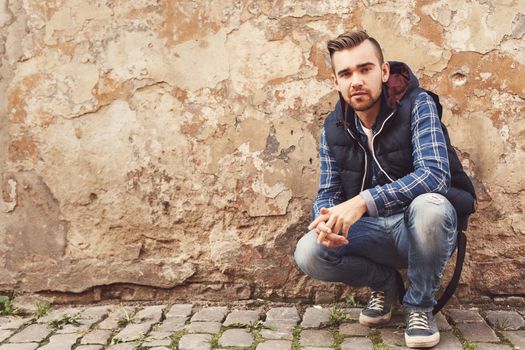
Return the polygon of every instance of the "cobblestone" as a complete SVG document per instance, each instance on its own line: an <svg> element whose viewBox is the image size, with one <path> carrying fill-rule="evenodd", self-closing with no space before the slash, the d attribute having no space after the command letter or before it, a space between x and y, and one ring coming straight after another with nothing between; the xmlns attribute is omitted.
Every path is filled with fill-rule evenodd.
<svg viewBox="0 0 525 350"><path fill-rule="evenodd" d="M369 350L373 349L373 344L371 340L367 338L361 338L354 337L350 338L346 338L341 345L341 350Z"/></svg>
<svg viewBox="0 0 525 350"><path fill-rule="evenodd" d="M198 321L217 322L222 322L224 319L228 311L228 307L208 307L201 310L194 315L191 319L192 322Z"/></svg>
<svg viewBox="0 0 525 350"><path fill-rule="evenodd" d="M38 343L45 339L52 331L47 325L43 324L33 324L28 326L20 332L11 337L9 341L13 343L29 343L34 342Z"/></svg>
<svg viewBox="0 0 525 350"><path fill-rule="evenodd" d="M225 347L246 347L250 346L253 342L253 338L252 334L248 331L244 329L227 329L222 335L219 339L219 345Z"/></svg>
<svg viewBox="0 0 525 350"><path fill-rule="evenodd" d="M114 308L111 306L105 305L103 306L98 306L90 307L81 312L80 317L80 323L86 325L92 326L93 324L98 322L104 318Z"/></svg>
<svg viewBox="0 0 525 350"><path fill-rule="evenodd" d="M0 350L34 350L38 348L39 344L37 343L12 343L8 344L5 344L0 346Z"/></svg>
<svg viewBox="0 0 525 350"><path fill-rule="evenodd" d="M384 343L390 346L396 345L399 346L403 346L405 345L404 336L404 329L403 329L384 328L379 330L381 336Z"/></svg>
<svg viewBox="0 0 525 350"><path fill-rule="evenodd" d="M184 328L187 317L182 317L176 316L178 317L173 317L165 319L161 324L157 326L156 330L160 332L174 332L182 330Z"/></svg>
<svg viewBox="0 0 525 350"><path fill-rule="evenodd" d="M258 344L256 348L256 350L291 350L292 343L291 341L279 340L268 340L266 341Z"/></svg>
<svg viewBox="0 0 525 350"><path fill-rule="evenodd" d="M152 327L152 323L148 322L148 323L133 324L129 324L116 335L113 337L114 341L130 342L138 339L147 334Z"/></svg>
<svg viewBox="0 0 525 350"><path fill-rule="evenodd" d="M503 336L507 339L515 346L520 348L521 349L525 349L525 333L524 329L519 331L509 331L503 332Z"/></svg>
<svg viewBox="0 0 525 350"><path fill-rule="evenodd" d="M472 310L471 310L449 309L448 314L454 324L469 323L473 323L484 322L484 320L481 316L478 311Z"/></svg>
<svg viewBox="0 0 525 350"><path fill-rule="evenodd" d="M100 344L102 345L107 344L112 333L112 331L110 330L96 329L98 330L94 330L87 334L82 338L80 343L84 345L93 344Z"/></svg>
<svg viewBox="0 0 525 350"><path fill-rule="evenodd" d="M459 324L457 327L462 334L465 338L471 341L482 342L499 342L499 338L498 338L493 330L484 322L483 323Z"/></svg>
<svg viewBox="0 0 525 350"><path fill-rule="evenodd" d="M193 322L189 325L188 329L188 333L205 333L214 334L219 332L221 327L221 323L219 322Z"/></svg>
<svg viewBox="0 0 525 350"><path fill-rule="evenodd" d="M78 350L102 350L105 348L101 345L80 345L75 349Z"/></svg>
<svg viewBox="0 0 525 350"><path fill-rule="evenodd" d="M489 324L500 329L505 330L517 330L525 326L525 322L522 316L518 312L512 311L487 311L486 318Z"/></svg>
<svg viewBox="0 0 525 350"><path fill-rule="evenodd" d="M150 306L146 307L139 311L138 311L134 317L137 322L153 322L155 323L160 321L162 317L162 315L163 309L167 306L163 305L156 305L154 306Z"/></svg>
<svg viewBox="0 0 525 350"><path fill-rule="evenodd" d="M344 308L343 311L346 315L347 318L351 320L358 320L359 318L360 313L362 309L360 308Z"/></svg>
<svg viewBox="0 0 525 350"><path fill-rule="evenodd" d="M151 350L172 350L173 334L179 334L178 350L212 350L212 338L219 346L218 350L228 350L252 347L257 350L291 350L293 337L297 335L301 350L334 350L334 339L342 339L340 350L363 350L374 349L369 333L373 330L357 323L360 308L342 308L350 321L337 326L327 326L331 308L307 307L300 311L294 306L268 307L265 315L260 307L256 309L234 309L228 314L229 306L215 306L194 309L193 304L177 304L170 307L163 305L139 306L135 307L112 305L56 309L44 318L22 318L14 316L0 317L0 350L133 350L139 348ZM498 350L525 349L525 330L509 330L519 327L524 318L518 312L507 310L488 311L485 315L488 324L477 310L463 310L451 308L436 316L436 320L441 331L441 341L433 350L463 350L461 342L453 332L447 317L465 338L475 344L478 350ZM406 349L404 339L404 313L396 312L388 325L378 329L377 340L382 341L390 350ZM81 325L66 325L61 329L48 327L51 321L63 319L67 315L72 315ZM231 328L237 325L248 325L262 319L265 326L254 330L250 328ZM502 343L495 333L495 329L500 331L509 343ZM257 334L259 343L253 346ZM222 327L230 327L221 334Z"/></svg>
<svg viewBox="0 0 525 350"><path fill-rule="evenodd" d="M48 323L54 321L59 320L66 316L71 316L76 318L76 317L80 315L81 309L79 308L65 308L63 309L58 309L51 312L45 316L42 317L37 320L38 323Z"/></svg>
<svg viewBox="0 0 525 350"><path fill-rule="evenodd" d="M273 308L268 311L266 317L266 324L284 324L295 325L299 323L300 317L296 308L294 307L281 307L277 308Z"/></svg>
<svg viewBox="0 0 525 350"><path fill-rule="evenodd" d="M340 325L339 329L339 333L346 336L367 336L370 332L370 328L362 325L358 323L344 323Z"/></svg>
<svg viewBox="0 0 525 350"><path fill-rule="evenodd" d="M108 349L113 350L135 350L135 348L133 344L129 343L118 343L120 344L116 344L109 347Z"/></svg>
<svg viewBox="0 0 525 350"><path fill-rule="evenodd" d="M452 333L453 332L440 332L440 341L438 345L432 349L435 350L462 350L463 348L462 344L461 343Z"/></svg>
<svg viewBox="0 0 525 350"><path fill-rule="evenodd" d="M452 328L441 311L439 313L435 315L435 320L439 330L442 331L448 331L452 330Z"/></svg>
<svg viewBox="0 0 525 350"><path fill-rule="evenodd" d="M208 350L212 348L210 343L212 336L208 334L189 334L184 336L180 339L179 346L179 350Z"/></svg>
<svg viewBox="0 0 525 350"><path fill-rule="evenodd" d="M265 339L280 340L291 340L293 339L293 335L292 330L294 329L290 326L283 326L279 327L276 327L279 329L261 329L260 333L263 338Z"/></svg>
<svg viewBox="0 0 525 350"><path fill-rule="evenodd" d="M177 317L182 317L186 318L190 316L192 314L193 304L174 304L166 314L166 318Z"/></svg>
<svg viewBox="0 0 525 350"><path fill-rule="evenodd" d="M98 324L98 329L114 329L119 327L121 321L130 321L134 314L136 308L130 307L120 307L111 312L107 318Z"/></svg>
<svg viewBox="0 0 525 350"><path fill-rule="evenodd" d="M39 349L44 350L70 350L71 348L76 342L80 335L72 334L58 334L50 337L48 344L39 348Z"/></svg>
<svg viewBox="0 0 525 350"><path fill-rule="evenodd" d="M142 346L147 348L154 347L159 347L170 346L172 341L171 342L170 333L155 333L146 338L142 345Z"/></svg>
<svg viewBox="0 0 525 350"><path fill-rule="evenodd" d="M505 344L501 344L483 343L476 343L476 350L512 350L513 348Z"/></svg>
<svg viewBox="0 0 525 350"><path fill-rule="evenodd" d="M300 344L304 347L306 346L323 347L328 347L332 345L334 340L331 332L327 330L305 330L301 332Z"/></svg>
<svg viewBox="0 0 525 350"><path fill-rule="evenodd" d="M32 318L24 318L14 317L7 322L0 325L0 330L16 330L32 321Z"/></svg>
<svg viewBox="0 0 525 350"><path fill-rule="evenodd" d="M329 319L330 311L329 309L321 309L313 307L308 307L303 316L303 320L301 324L302 328L317 328L322 327L326 325Z"/></svg>
<svg viewBox="0 0 525 350"><path fill-rule="evenodd" d="M233 310L227 317L224 323L224 326L230 326L235 324L248 325L255 322L259 320L259 316L257 312L252 310Z"/></svg>
<svg viewBox="0 0 525 350"><path fill-rule="evenodd" d="M8 338L12 335L14 331L10 330L0 330L0 342L1 342Z"/></svg>

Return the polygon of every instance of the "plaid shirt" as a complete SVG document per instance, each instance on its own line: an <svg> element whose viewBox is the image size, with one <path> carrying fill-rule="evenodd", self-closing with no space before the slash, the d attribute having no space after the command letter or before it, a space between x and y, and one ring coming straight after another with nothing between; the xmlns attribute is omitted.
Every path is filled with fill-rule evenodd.
<svg viewBox="0 0 525 350"><path fill-rule="evenodd" d="M364 199L370 216L389 216L403 211L415 197L422 194L432 192L444 194L449 190L451 178L446 145L437 110L434 101L427 93L422 92L416 97L411 117L412 147L414 171L395 181L384 185L376 185L360 193ZM331 153L326 140L326 135L323 128L321 135L320 144L320 183L318 193L313 205L312 214L314 218L318 216L322 207L329 208L341 203L350 198L345 198L339 174L341 170Z"/></svg>

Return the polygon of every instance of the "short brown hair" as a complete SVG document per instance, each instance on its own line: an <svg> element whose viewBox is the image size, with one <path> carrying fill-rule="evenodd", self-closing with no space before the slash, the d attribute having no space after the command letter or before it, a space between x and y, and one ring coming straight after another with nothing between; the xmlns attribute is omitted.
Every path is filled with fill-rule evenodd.
<svg viewBox="0 0 525 350"><path fill-rule="evenodd" d="M371 42L375 48L377 56L381 64L384 62L382 50L377 40L369 36L366 32L362 30L352 31L341 34L335 39L329 40L327 44L327 48L330 55L330 59L332 59L334 52L346 49L355 47L367 40Z"/></svg>

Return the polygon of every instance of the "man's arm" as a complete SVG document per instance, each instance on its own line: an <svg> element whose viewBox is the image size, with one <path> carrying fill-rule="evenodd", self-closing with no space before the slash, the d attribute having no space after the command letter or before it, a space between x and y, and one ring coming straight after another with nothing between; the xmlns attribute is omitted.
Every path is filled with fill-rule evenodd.
<svg viewBox="0 0 525 350"><path fill-rule="evenodd" d="M320 139L320 181L318 193L313 203L312 216L313 220L319 216L321 208L331 208L344 201L342 190L342 185L340 177L340 169L337 165L335 160L330 151L327 142L324 128L323 128Z"/></svg>
<svg viewBox="0 0 525 350"><path fill-rule="evenodd" d="M324 127L321 134L320 147L320 182L318 194L314 202L312 211L313 221L307 229L315 229L318 236L317 241L318 243L330 248L334 248L339 246L349 244L345 236L340 236L337 231L333 233L331 229L333 225L327 226L327 222L331 216L332 210L336 209L344 200L340 175L340 169L330 151L326 141L326 137Z"/></svg>
<svg viewBox="0 0 525 350"><path fill-rule="evenodd" d="M407 206L416 197L422 194L431 192L445 194L450 186L451 179L446 144L435 103L427 93L420 93L416 98L412 112L411 123L414 171L407 175L389 184L381 186L376 186L360 193L364 197L369 216L387 216Z"/></svg>

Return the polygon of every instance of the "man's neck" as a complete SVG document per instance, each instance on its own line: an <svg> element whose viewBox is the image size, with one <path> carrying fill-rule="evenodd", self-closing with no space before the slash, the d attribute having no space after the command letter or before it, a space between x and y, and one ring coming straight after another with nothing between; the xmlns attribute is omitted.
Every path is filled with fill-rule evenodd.
<svg viewBox="0 0 525 350"><path fill-rule="evenodd" d="M381 103L375 103L371 108L365 111L356 111L356 113L359 119L364 126L369 129L372 129L372 127L375 122L380 111Z"/></svg>

